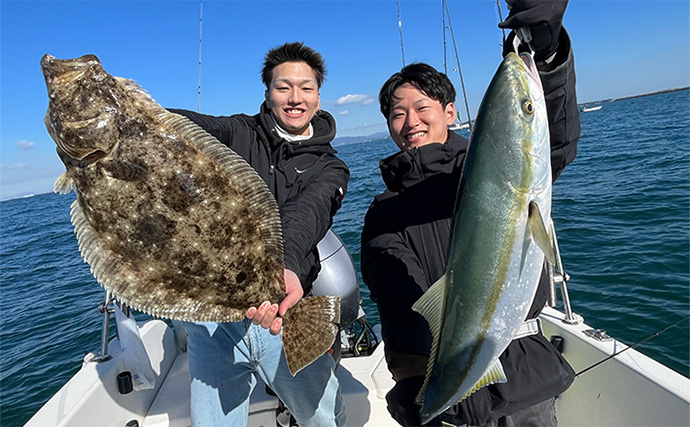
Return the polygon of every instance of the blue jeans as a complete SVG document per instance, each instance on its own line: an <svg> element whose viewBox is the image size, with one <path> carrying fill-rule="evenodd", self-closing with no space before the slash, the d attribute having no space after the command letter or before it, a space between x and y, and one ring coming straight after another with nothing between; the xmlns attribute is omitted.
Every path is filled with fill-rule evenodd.
<svg viewBox="0 0 690 427"><path fill-rule="evenodd" d="M223 323L201 322L187 323L189 363L191 382L191 420L194 427L246 426L249 407L249 398L256 383L256 373L270 387L285 404L301 427L316 426L341 426L345 424L345 414L338 380L334 373L335 363L332 357L326 353L293 377L289 371L282 347L281 337L271 335L267 330L245 319L238 322Z"/></svg>

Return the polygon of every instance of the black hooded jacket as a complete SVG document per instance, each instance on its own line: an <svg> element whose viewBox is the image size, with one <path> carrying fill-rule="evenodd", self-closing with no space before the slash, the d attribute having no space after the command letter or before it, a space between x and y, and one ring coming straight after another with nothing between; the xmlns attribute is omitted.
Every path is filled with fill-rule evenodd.
<svg viewBox="0 0 690 427"><path fill-rule="evenodd" d="M264 103L258 115L209 116L186 110L169 109L169 111L186 116L245 159L261 176L276 199L280 210L284 247L285 267L297 274L307 294L320 269L319 257L316 245L326 234L345 194L349 177L349 168L335 155L336 151L330 144L336 133L335 121L329 113L320 110L312 120L313 136L309 139L290 143L279 136L269 110Z"/></svg>
<svg viewBox="0 0 690 427"><path fill-rule="evenodd" d="M445 144L436 143L397 153L380 161L380 167L387 190L375 198L366 214L362 235L362 276L379 311L387 361L392 372L411 372L403 365L419 363L420 358L409 355L429 356L431 337L426 320L410 308L418 299L444 273L459 180L468 145L468 141L450 130ZM508 383L484 387L442 415L443 419L456 424L481 425L548 399L566 390L573 379L573 370L542 334L514 340L500 357L508 378ZM546 99L552 150L551 161L554 181L575 157L580 124L575 93L574 62L567 34L563 30L559 50L563 62L552 71L541 74ZM545 304L549 293L548 277L543 275L528 318L536 318ZM410 369L417 372L419 366Z"/></svg>

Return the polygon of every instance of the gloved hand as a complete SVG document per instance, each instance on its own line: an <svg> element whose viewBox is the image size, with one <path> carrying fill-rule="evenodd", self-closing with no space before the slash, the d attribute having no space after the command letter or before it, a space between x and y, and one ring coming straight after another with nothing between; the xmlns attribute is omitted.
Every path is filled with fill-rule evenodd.
<svg viewBox="0 0 690 427"><path fill-rule="evenodd" d="M419 406L415 405L415 399L421 388L424 382L424 376L415 376L397 382L395 386L390 390L386 396L389 411L394 419L403 426L418 426L421 424L418 417Z"/></svg>
<svg viewBox="0 0 690 427"><path fill-rule="evenodd" d="M525 27L530 29L532 36L531 46L535 51L535 62L541 62L556 53L563 17L569 0L506 0L510 11L505 21L498 24L499 28L517 29Z"/></svg>

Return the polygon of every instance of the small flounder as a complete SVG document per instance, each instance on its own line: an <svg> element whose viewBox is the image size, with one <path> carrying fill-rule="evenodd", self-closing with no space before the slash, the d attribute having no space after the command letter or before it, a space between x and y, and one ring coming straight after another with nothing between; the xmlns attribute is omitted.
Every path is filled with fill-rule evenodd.
<svg viewBox="0 0 690 427"><path fill-rule="evenodd" d="M133 81L110 76L94 54L62 61L47 54L40 60L50 99L45 123L67 171L56 181L55 191L63 194L75 189L77 197L70 210L81 253L98 282L120 301L140 311L156 316L186 321L234 322L242 320L248 308L266 302L279 303L286 296L281 225L277 203L262 179L245 160L185 117L171 113L160 106ZM287 362L293 375L328 350L334 341L339 319L339 297L322 296L303 299L285 314L282 335Z"/></svg>

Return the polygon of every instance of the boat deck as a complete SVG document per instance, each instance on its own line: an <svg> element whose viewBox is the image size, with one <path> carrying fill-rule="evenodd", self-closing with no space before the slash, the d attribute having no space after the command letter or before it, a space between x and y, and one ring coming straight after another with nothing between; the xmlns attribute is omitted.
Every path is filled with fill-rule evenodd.
<svg viewBox="0 0 690 427"><path fill-rule="evenodd" d="M85 362L79 372L27 423L27 427L98 425L105 427L121 427L133 421L143 427L185 427L190 425L189 404L189 377L187 357L173 329L159 319L141 324L140 332L157 377L154 388L121 394L118 390L116 376L126 370L118 339L111 342L112 359L101 363ZM690 426L690 380L633 349L631 349L576 378L573 384L556 402L559 426ZM394 384L384 358L383 345L379 345L371 356L343 358L337 370L345 406L348 426L369 426L384 427L398 425L387 412L385 396ZM547 307L541 316L544 333L548 337L559 334L564 340L564 355L577 373L627 346L615 340L599 341L585 334L591 327L584 323L573 325L563 322L564 314ZM255 388L251 398L249 426L276 426L277 399L267 394L262 383Z"/></svg>

